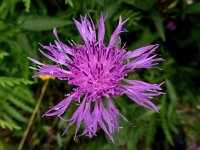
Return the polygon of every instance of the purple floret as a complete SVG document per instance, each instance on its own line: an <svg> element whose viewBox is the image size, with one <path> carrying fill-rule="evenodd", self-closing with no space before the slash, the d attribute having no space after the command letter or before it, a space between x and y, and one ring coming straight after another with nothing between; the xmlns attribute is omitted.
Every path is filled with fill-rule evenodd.
<svg viewBox="0 0 200 150"><path fill-rule="evenodd" d="M112 101L118 96L122 96L127 95L131 100L144 107L149 108L158 112L158 108L148 99L162 94L160 86L162 85L152 84L141 81L125 79L128 73L133 72L139 68L153 68L158 62L164 60L161 58L157 58L155 51L158 45L150 45L131 51L126 51L124 47L120 47L121 44L119 38L119 33L126 31L122 27L126 21L122 21L121 16L119 19L119 23L116 29L111 36L108 46L104 45L105 26L106 16L102 16L98 25L98 35L96 38L96 30L93 21L86 16L81 18L81 22L74 19L75 24L85 44L77 44L72 41L69 46L60 41L58 37L56 28L54 28L53 32L56 38L55 43L48 46L42 46L44 50L39 50L43 55L49 59L55 62L55 65L45 64L38 61L32 58L28 58L37 65L37 68L30 68L38 71L35 76L49 75L62 80L67 80L69 84L74 85L75 89L65 99L54 106L43 115L46 116L57 116L62 120L68 122L68 125L64 133L65 133L72 124L76 124L76 130L74 138L84 135L90 136L90 138L96 135L99 126L109 137L113 142L113 134L115 129L119 131L120 127L118 124L117 117L120 116L126 121L126 119L115 106ZM70 104L75 99L78 103L78 107L73 114L71 118L63 118L62 116ZM81 134L77 135L79 129L81 124L85 124L85 128Z"/></svg>

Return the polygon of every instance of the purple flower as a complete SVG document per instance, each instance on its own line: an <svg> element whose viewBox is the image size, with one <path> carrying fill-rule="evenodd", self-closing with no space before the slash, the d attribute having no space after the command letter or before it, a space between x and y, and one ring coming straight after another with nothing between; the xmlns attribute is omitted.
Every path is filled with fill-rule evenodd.
<svg viewBox="0 0 200 150"><path fill-rule="evenodd" d="M81 23L74 19L75 24L84 42L83 44L76 44L74 41L70 42L71 47L60 41L58 37L56 28L54 28L53 32L56 38L54 45L42 46L45 51L40 50L41 53L49 59L55 62L55 65L45 64L31 58L28 58L36 64L38 68L31 67L32 69L37 70L35 77L39 76L48 75L52 76L61 80L67 80L69 84L74 85L76 88L63 100L46 112L43 116L57 116L62 120L67 121L68 125L64 133L65 133L72 124L76 124L76 131L74 137L85 135L92 137L96 134L98 126L108 135L111 140L113 140L113 134L115 129L119 130L120 128L118 124L117 117L119 116L127 121L125 117L120 113L113 103L115 97L127 95L131 100L144 107L158 111L157 107L148 99L162 94L160 86L162 84L151 84L141 81L126 79L127 74L141 68L153 68L158 62L164 60L160 58L156 58L157 55L154 53L158 45L150 45L131 51L126 52L125 47L120 47L121 43L119 39L119 34L127 30L121 28L126 21L122 21L121 17L119 18L119 22L117 27L111 36L109 43L107 46L103 43L105 32L105 26L106 16L102 16L98 24L98 34L97 36L93 21L86 16L81 18ZM79 106L73 114L71 118L67 119L63 118L62 116L70 104L74 100L76 100ZM81 124L85 124L85 128L81 135L76 135L81 125Z"/></svg>
<svg viewBox="0 0 200 150"><path fill-rule="evenodd" d="M199 145L195 147L194 150L200 150L200 145Z"/></svg>
<svg viewBox="0 0 200 150"><path fill-rule="evenodd" d="M169 21L166 26L167 29L172 31L176 29L177 28L176 24L172 21Z"/></svg>

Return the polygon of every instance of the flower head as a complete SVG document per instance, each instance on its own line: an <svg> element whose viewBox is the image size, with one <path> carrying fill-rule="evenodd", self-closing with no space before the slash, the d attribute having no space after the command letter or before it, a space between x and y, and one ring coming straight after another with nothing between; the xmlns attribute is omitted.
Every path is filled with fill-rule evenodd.
<svg viewBox="0 0 200 150"><path fill-rule="evenodd" d="M43 55L55 62L55 65L45 64L31 58L28 58L36 64L37 64L37 68L30 67L38 72L34 76L40 76L47 75L52 76L61 80L67 80L69 84L74 85L76 88L63 100L46 112L43 116L57 116L62 120L68 121L68 125L65 131L73 124L76 123L76 130L74 138L77 138L77 133L82 123L85 123L85 129L81 135L85 135L92 137L96 134L98 126L108 135L111 140L113 139L113 134L115 129L119 130L120 128L118 124L117 117L119 116L126 120L112 102L116 96L121 96L126 95L133 101L142 106L158 111L157 107L148 99L162 94L160 85L155 84L151 84L141 81L125 79L128 73L133 72L137 69L142 68L151 68L155 66L157 62L164 60L156 57L155 51L158 45L151 45L140 48L133 51L126 51L124 47L120 47L121 43L118 39L120 33L125 31L122 27L126 21L122 21L121 17L119 18L119 22L117 27L111 36L108 46L104 44L105 26L106 16L102 16L98 24L98 32L97 36L93 21L86 16L81 18L81 23L74 19L75 24L84 42L83 44L76 44L74 41L70 42L71 46L69 46L60 41L58 37L56 28L54 28L53 32L56 38L54 45L42 46L45 51L39 50ZM63 118L62 116L70 104L73 100L77 100L79 104L78 108L73 114L71 118L67 119Z"/></svg>
<svg viewBox="0 0 200 150"><path fill-rule="evenodd" d="M177 27L177 26L173 21L169 21L166 26L167 29L171 31L175 30Z"/></svg>

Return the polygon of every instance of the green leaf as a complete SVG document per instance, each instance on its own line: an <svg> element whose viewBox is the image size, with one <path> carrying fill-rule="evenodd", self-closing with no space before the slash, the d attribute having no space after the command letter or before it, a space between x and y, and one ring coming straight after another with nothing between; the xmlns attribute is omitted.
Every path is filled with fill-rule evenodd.
<svg viewBox="0 0 200 150"><path fill-rule="evenodd" d="M7 108L3 110L8 114L10 114L8 115L12 117L12 118L22 122L26 122L27 120L23 115L19 113L16 109L7 103L3 104L5 105L4 108Z"/></svg>
<svg viewBox="0 0 200 150"><path fill-rule="evenodd" d="M18 129L21 127L17 124L20 122L24 122L28 120L22 115L26 113L31 113L33 110L33 105L34 101L32 95L32 94L29 89L25 86L19 85L21 86L12 87L8 86L2 87L4 86L0 86L0 118L8 123L13 125L13 129ZM5 127L4 123L3 126L4 127Z"/></svg>
<svg viewBox="0 0 200 150"><path fill-rule="evenodd" d="M33 105L35 102L35 100L33 96L31 91L25 86L20 86L16 87L13 91L13 93L12 93L14 97L22 101L27 103L28 104Z"/></svg>
<svg viewBox="0 0 200 150"><path fill-rule="evenodd" d="M3 150L7 150L8 141L7 143L6 138L1 138L0 141L0 149Z"/></svg>
<svg viewBox="0 0 200 150"><path fill-rule="evenodd" d="M74 6L72 0L65 0L65 4L69 4L72 8Z"/></svg>
<svg viewBox="0 0 200 150"><path fill-rule="evenodd" d="M157 12L153 12L151 15L154 23L159 35L164 42L166 40L165 35L163 23L161 17Z"/></svg>
<svg viewBox="0 0 200 150"><path fill-rule="evenodd" d="M186 12L190 14L200 13L200 2L196 3L198 2L194 2L192 5L188 5Z"/></svg>
<svg viewBox="0 0 200 150"><path fill-rule="evenodd" d="M0 119L0 127L4 129L10 129L11 130L16 129L20 129L20 127L14 124L10 123L7 121Z"/></svg>
<svg viewBox="0 0 200 150"><path fill-rule="evenodd" d="M22 29L24 29L32 31L39 31L52 30L53 27L64 27L64 26L72 24L72 21L64 20L58 18L54 18L43 16L32 16L34 17L30 17L26 20L24 22L22 25Z"/></svg>
<svg viewBox="0 0 200 150"><path fill-rule="evenodd" d="M20 101L11 95L8 95L8 98L10 102L19 108L21 108L21 109L26 111L30 113L33 111L33 108L25 104L24 102Z"/></svg>
<svg viewBox="0 0 200 150"><path fill-rule="evenodd" d="M171 134L169 130L169 128L166 123L167 122L163 122L162 124L162 128L167 139L172 146L174 144L173 141Z"/></svg>
<svg viewBox="0 0 200 150"><path fill-rule="evenodd" d="M30 7L31 0L23 0L27 13L28 11L29 13Z"/></svg>
<svg viewBox="0 0 200 150"><path fill-rule="evenodd" d="M7 57L8 53L4 51L0 50L0 59L3 59L6 55Z"/></svg>
<svg viewBox="0 0 200 150"><path fill-rule="evenodd" d="M176 105L178 102L178 98L175 90L173 86L169 80L167 79L166 81L167 93L172 103L174 103Z"/></svg>
<svg viewBox="0 0 200 150"><path fill-rule="evenodd" d="M3 113L1 116L4 120L14 125L15 126L16 126L20 128L15 122L12 118L11 116L6 113Z"/></svg>
<svg viewBox="0 0 200 150"><path fill-rule="evenodd" d="M28 84L32 84L33 82L29 80L22 78L7 77L0 76L0 85L5 87L6 86L11 86L23 84L28 85Z"/></svg>
<svg viewBox="0 0 200 150"><path fill-rule="evenodd" d="M3 19L8 19L5 17L9 17L9 16L14 14L15 6L16 8L16 3L18 3L18 0L1 0L0 3L0 18Z"/></svg>
<svg viewBox="0 0 200 150"><path fill-rule="evenodd" d="M149 124L148 127L146 135L146 149L150 149L151 143L153 143L155 134L156 132L156 126L157 128L156 123L157 123L154 117L152 117L152 119Z"/></svg>
<svg viewBox="0 0 200 150"><path fill-rule="evenodd" d="M60 134L57 133L56 136L56 140L59 147L61 148L63 145L62 139Z"/></svg>
<svg viewBox="0 0 200 150"><path fill-rule="evenodd" d="M134 3L132 3L133 5L140 9L145 10L149 10L150 9L156 4L157 0L134 0Z"/></svg>

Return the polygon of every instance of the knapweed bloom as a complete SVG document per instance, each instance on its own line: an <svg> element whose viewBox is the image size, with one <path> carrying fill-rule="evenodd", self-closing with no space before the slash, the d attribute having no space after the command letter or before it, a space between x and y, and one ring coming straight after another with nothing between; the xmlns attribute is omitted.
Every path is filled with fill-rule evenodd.
<svg viewBox="0 0 200 150"><path fill-rule="evenodd" d="M90 137L96 135L99 126L109 137L112 141L115 129L119 131L120 128L117 119L119 116L126 120L120 113L113 103L116 96L122 96L127 95L131 100L144 107L158 111L157 107L148 99L162 94L160 85L147 83L142 81L126 79L127 74L141 68L153 68L158 62L164 60L156 57L158 56L154 53L158 45L151 45L130 51L126 51L125 47L120 47L121 43L119 39L119 33L126 31L122 27L126 21L122 21L121 17L119 18L119 22L117 27L111 36L108 45L104 44L105 26L106 16L102 16L98 24L98 33L96 33L95 26L92 20L85 17L81 17L81 21L74 20L76 26L83 40L83 44L78 44L73 41L69 42L70 46L60 41L58 37L56 28L54 28L53 32L56 38L55 43L46 46L42 46L44 50L39 50L42 54L55 63L54 65L43 63L31 58L28 58L36 64L37 64L37 68L30 67L38 71L35 76L49 75L61 80L67 80L67 82L75 87L72 92L67 94L67 97L45 113L44 116L57 116L62 120L68 121L68 124L64 134L72 124L76 124L76 129L74 138L81 135L86 135ZM77 108L74 112L71 118L63 118L63 115L70 104L74 99L78 103ZM83 132L81 134L77 135L78 130L82 124L85 124Z"/></svg>
<svg viewBox="0 0 200 150"><path fill-rule="evenodd" d="M177 26L173 21L169 21L166 26L167 29L171 31L175 30L177 27Z"/></svg>

